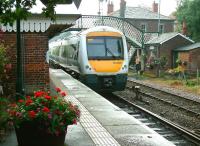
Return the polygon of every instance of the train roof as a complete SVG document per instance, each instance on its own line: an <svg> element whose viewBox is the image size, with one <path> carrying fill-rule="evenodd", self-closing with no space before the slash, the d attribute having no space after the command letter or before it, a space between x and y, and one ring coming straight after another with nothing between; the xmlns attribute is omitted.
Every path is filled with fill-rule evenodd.
<svg viewBox="0 0 200 146"><path fill-rule="evenodd" d="M85 30L81 32L81 34L85 34L95 31L106 31L117 32L121 34L122 36L123 34L123 33L117 29L112 27L106 26L95 26L97 27L93 27Z"/></svg>
<svg viewBox="0 0 200 146"><path fill-rule="evenodd" d="M122 35L124 34L120 31L114 28L107 26L97 26L95 27L89 28L89 29L69 28L65 30L48 41L50 42L50 43L57 40L62 40L66 38L67 37L68 39L71 35L71 37L78 35L76 34L86 35L88 33L96 31L106 31L117 32Z"/></svg>
<svg viewBox="0 0 200 146"><path fill-rule="evenodd" d="M50 43L57 40L62 40L66 38L67 36L67 38L71 36L73 36L79 33L80 32L74 31L65 31L55 36L51 39L49 41Z"/></svg>

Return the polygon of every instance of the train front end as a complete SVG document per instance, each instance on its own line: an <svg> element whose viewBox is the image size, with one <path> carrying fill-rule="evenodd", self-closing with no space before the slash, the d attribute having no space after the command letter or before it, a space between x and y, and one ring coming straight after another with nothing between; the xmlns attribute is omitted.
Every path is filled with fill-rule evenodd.
<svg viewBox="0 0 200 146"><path fill-rule="evenodd" d="M83 71L84 72L81 77L82 81L86 84L93 89L97 91L110 92L124 90L125 86L126 86L128 70L128 54L125 36L119 31L109 27L97 27L97 28L89 30L85 33L85 54L85 58L83 62L84 66ZM82 60L84 57L83 55Z"/></svg>

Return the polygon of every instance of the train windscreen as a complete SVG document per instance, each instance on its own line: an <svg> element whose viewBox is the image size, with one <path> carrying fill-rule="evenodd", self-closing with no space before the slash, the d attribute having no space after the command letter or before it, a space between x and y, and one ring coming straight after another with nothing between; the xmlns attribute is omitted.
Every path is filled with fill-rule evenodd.
<svg viewBox="0 0 200 146"><path fill-rule="evenodd" d="M87 49L88 59L122 59L124 58L124 54L123 47L122 39L121 37L101 36L93 36L91 37L87 37Z"/></svg>

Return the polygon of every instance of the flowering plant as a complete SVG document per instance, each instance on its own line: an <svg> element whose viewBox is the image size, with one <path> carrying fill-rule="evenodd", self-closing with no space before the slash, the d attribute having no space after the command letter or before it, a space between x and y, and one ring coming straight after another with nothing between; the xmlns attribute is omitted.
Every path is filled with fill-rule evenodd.
<svg viewBox="0 0 200 146"><path fill-rule="evenodd" d="M53 134L58 135L61 133L66 132L67 128L67 126L72 124L76 124L76 123L80 116L80 112L77 106L72 104L72 103L65 100L64 97L67 94L64 92L62 92L60 88L56 88L56 90L59 96L50 96L48 92L43 91L39 91L35 92L33 96L27 96L23 98L18 100L16 103L12 104L9 105L8 114L9 112L9 121L14 124L15 127L18 128L25 123L30 122L36 123L40 128L41 129L45 129L49 133Z"/></svg>

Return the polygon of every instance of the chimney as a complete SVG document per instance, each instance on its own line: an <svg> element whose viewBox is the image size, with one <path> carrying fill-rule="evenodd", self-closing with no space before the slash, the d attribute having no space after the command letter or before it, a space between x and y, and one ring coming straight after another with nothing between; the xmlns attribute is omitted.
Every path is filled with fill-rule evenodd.
<svg viewBox="0 0 200 146"><path fill-rule="evenodd" d="M120 17L123 18L125 17L125 13L126 5L126 1L125 0L121 0L120 5Z"/></svg>
<svg viewBox="0 0 200 146"><path fill-rule="evenodd" d="M107 7L107 15L108 15L113 12L114 8L113 2L112 1L110 2L109 0Z"/></svg>
<svg viewBox="0 0 200 146"><path fill-rule="evenodd" d="M152 5L152 11L156 13L158 13L158 3L155 3L155 0Z"/></svg>

